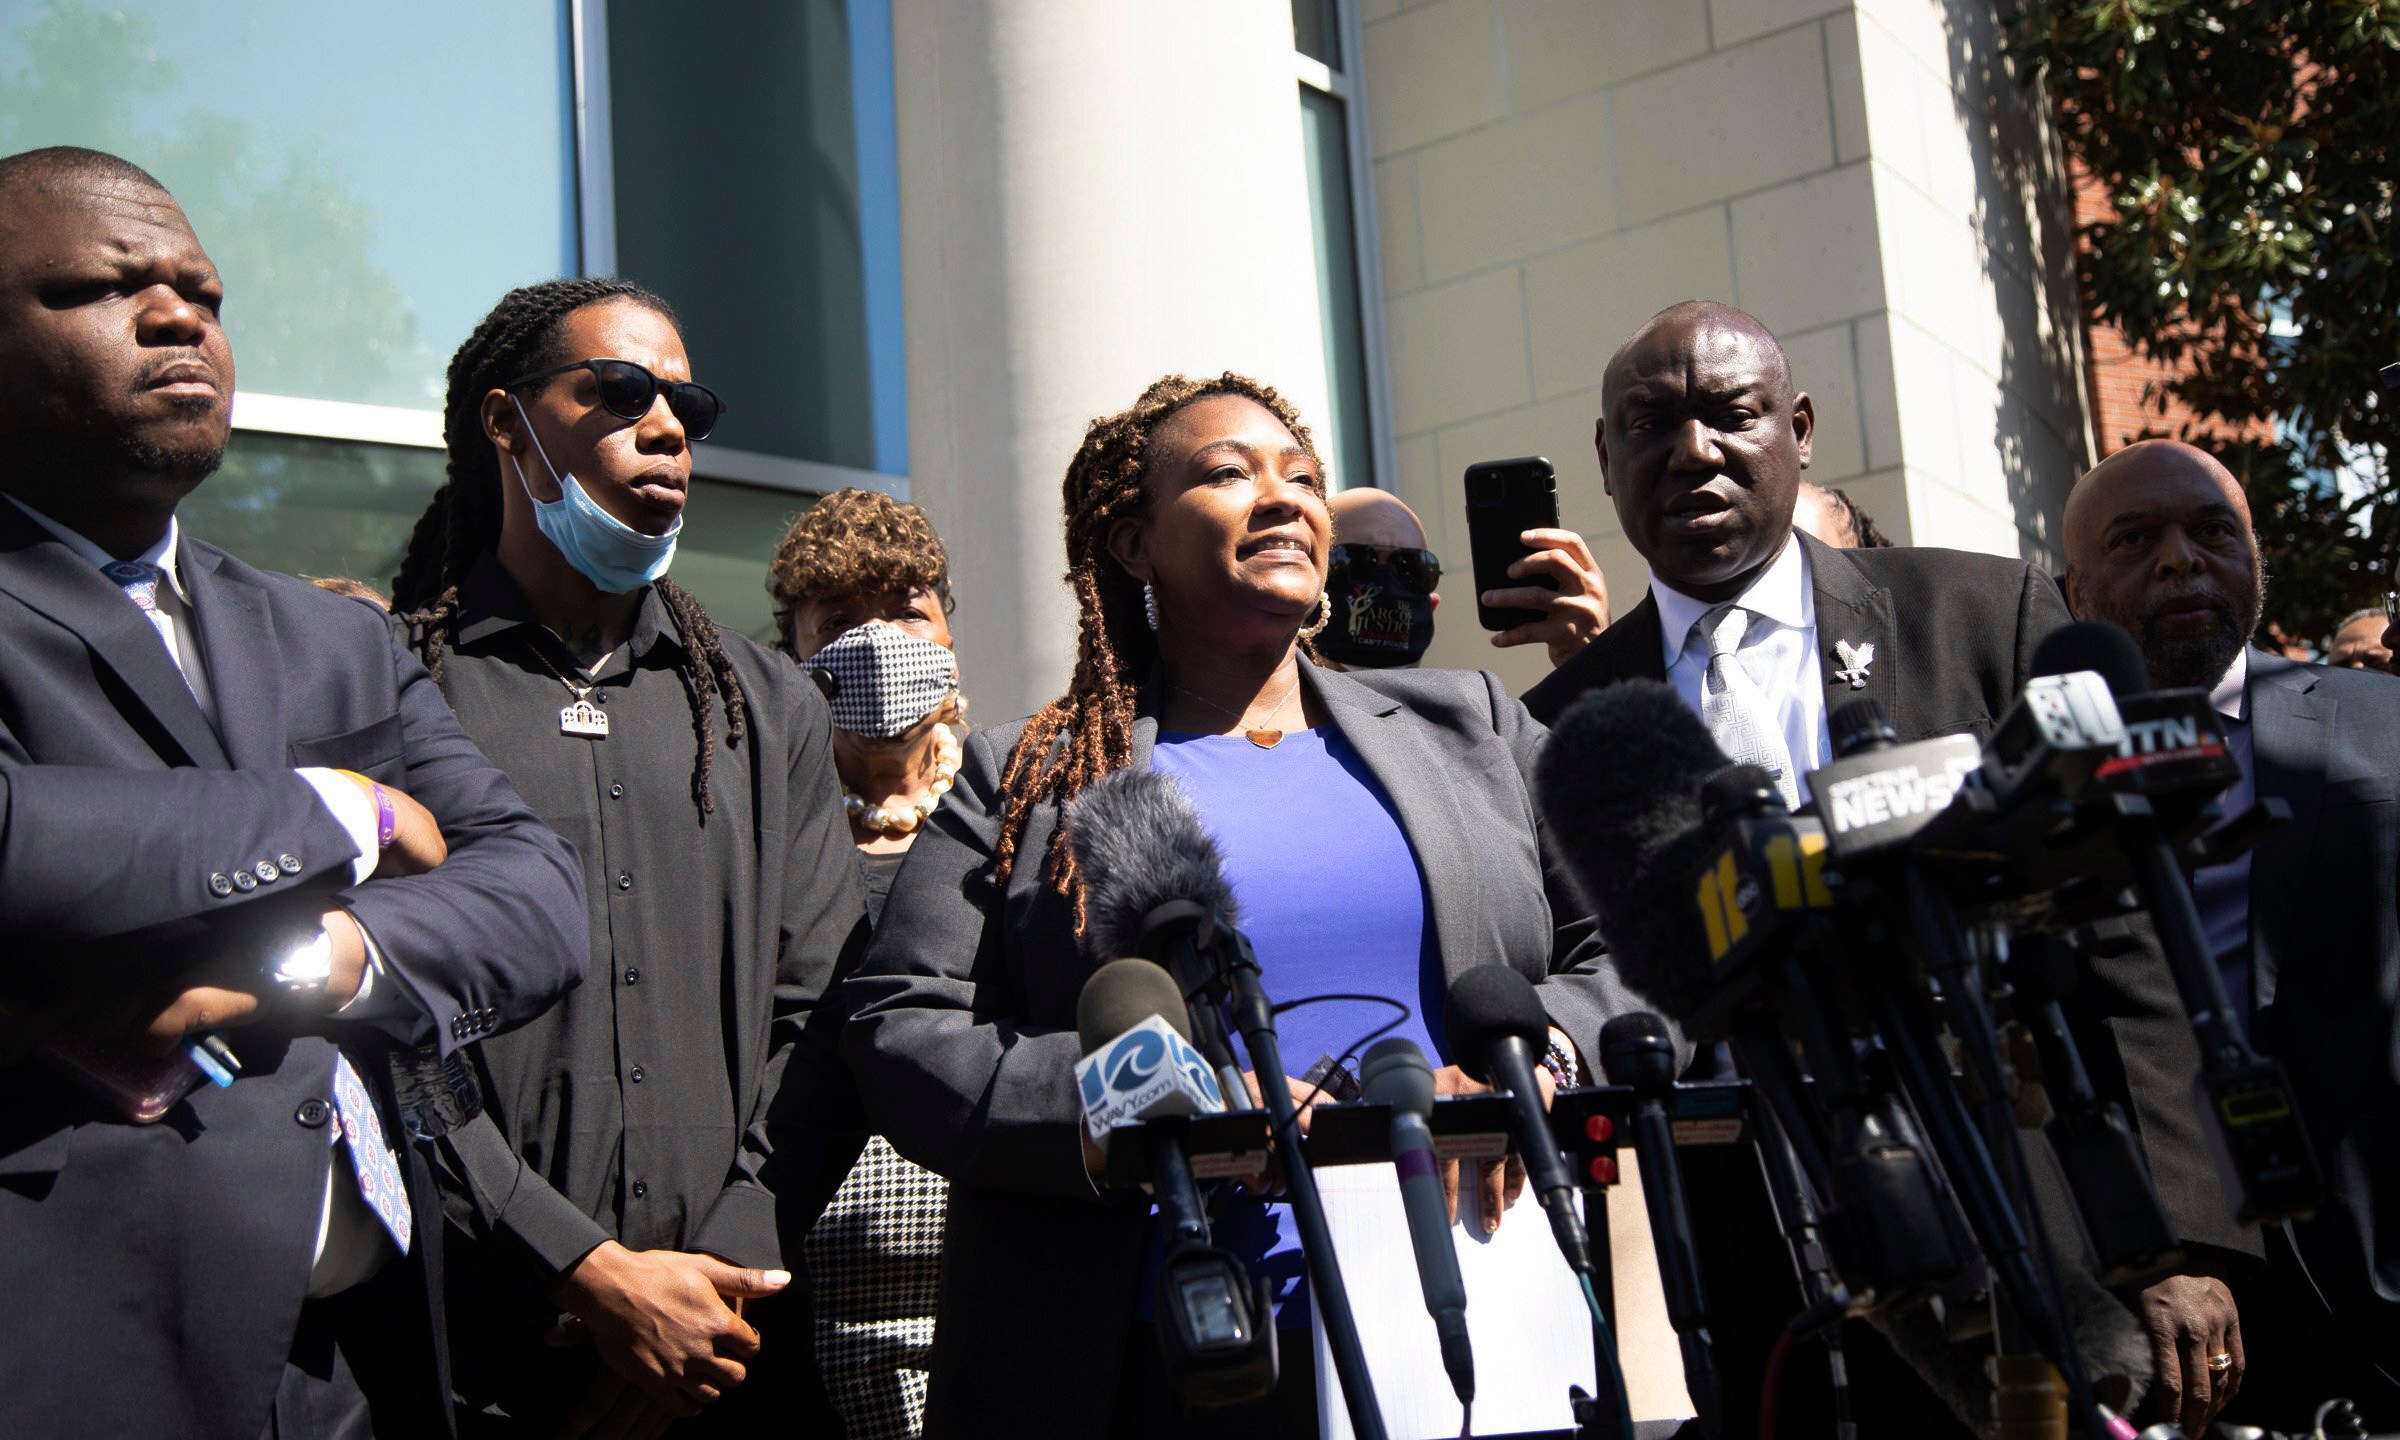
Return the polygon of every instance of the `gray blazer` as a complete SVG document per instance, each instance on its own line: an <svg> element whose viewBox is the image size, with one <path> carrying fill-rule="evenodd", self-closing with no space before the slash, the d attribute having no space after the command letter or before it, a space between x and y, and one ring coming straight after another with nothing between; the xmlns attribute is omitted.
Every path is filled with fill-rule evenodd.
<svg viewBox="0 0 2400 1440"><path fill-rule="evenodd" d="M926 1433L989 1433L1001 1417L1038 1417L1046 1436L1101 1435L1108 1424L1147 1239L1147 1201L1096 1191L1083 1166L1072 1068L1079 1056L1074 1002L1095 961L1076 943L1069 907L1037 878L1059 816L1054 805L1032 816L1004 896L990 882L1003 802L997 781L1021 724L972 735L955 788L908 855L861 970L846 982L844 1044L875 1126L904 1155L954 1181ZM1541 830L1527 787L1545 732L1489 673L1435 670L1346 673L1303 667L1301 681L1389 794L1430 889L1432 921L1448 976L1478 965L1509 964L1537 981L1551 1017L1590 1056L1606 1019L1643 1008L1619 983ZM1136 723L1133 765L1148 767L1157 724L1147 713Z"/></svg>

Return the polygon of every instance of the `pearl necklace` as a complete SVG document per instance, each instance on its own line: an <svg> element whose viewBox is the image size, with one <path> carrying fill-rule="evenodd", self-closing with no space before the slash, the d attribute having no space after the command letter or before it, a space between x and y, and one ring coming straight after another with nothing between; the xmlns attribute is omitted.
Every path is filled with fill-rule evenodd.
<svg viewBox="0 0 2400 1440"><path fill-rule="evenodd" d="M952 788L962 762L962 751L948 724L938 724L934 730L936 747L935 777L924 796L902 804L870 806L846 785L843 790L843 805L847 818L869 830L890 835L910 835L937 809L943 796Z"/></svg>

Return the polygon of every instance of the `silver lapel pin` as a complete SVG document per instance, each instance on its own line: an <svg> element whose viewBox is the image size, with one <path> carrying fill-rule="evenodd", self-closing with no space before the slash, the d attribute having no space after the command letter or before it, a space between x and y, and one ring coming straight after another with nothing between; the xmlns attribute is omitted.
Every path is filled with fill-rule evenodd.
<svg viewBox="0 0 2400 1440"><path fill-rule="evenodd" d="M1853 690L1864 689L1868 679L1869 668L1874 659L1875 645L1870 643L1854 646L1849 640L1836 640L1835 650L1844 667L1835 672L1834 679L1847 682Z"/></svg>

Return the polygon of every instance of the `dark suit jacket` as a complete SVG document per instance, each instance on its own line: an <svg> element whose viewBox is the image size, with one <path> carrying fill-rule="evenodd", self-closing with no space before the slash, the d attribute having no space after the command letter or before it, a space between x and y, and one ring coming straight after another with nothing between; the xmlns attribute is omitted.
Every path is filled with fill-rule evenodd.
<svg viewBox="0 0 2400 1440"><path fill-rule="evenodd" d="M1035 812L1004 897L987 880L1003 803L997 780L1020 725L973 735L954 791L908 855L860 972L845 983L851 1019L843 1039L876 1126L904 1155L954 1180L928 1416L928 1434L989 1434L994 1423L1034 1416L1043 1435L1100 1435L1108 1422L1148 1233L1146 1199L1096 1192L1083 1167L1072 1067L1080 1055L1074 1005L1094 962L1075 940L1070 909L1037 878L1058 818L1055 806ZM1558 864L1541 841L1526 784L1543 732L1488 674L1451 671L1334 672L1304 666L1302 681L1390 795L1431 891L1431 916L1447 972L1505 963L1536 979L1553 1020L1590 1055L1606 1018L1641 1008L1618 983ZM1148 767L1156 723L1137 721L1133 766Z"/></svg>
<svg viewBox="0 0 2400 1440"><path fill-rule="evenodd" d="M418 999L442 1048L530 1019L580 978L588 943L577 864L466 739L417 661L398 652L378 611L288 577L262 573L186 536L178 553L220 718L212 730L151 626L107 578L12 507L0 507L0 995L24 996L103 974L133 986L237 946L272 912L312 916L334 902L349 908L381 948L393 979ZM0 1408L10 1430L39 1435L251 1437L263 1429L299 1319L322 1199L328 1137L323 1125L338 1039L386 1099L388 1134L402 1140L375 1030L328 1022L255 1024L230 1036L246 1067L230 1089L201 1088L157 1125L130 1125L38 1060L0 1069L0 1287L11 1313L0 1333ZM293 767L349 768L400 787L442 819L451 858L428 876L349 883L354 844ZM414 1266L439 1242L440 1211L417 1165ZM210 879L289 855L298 872L219 897ZM447 1422L430 1339L421 1410L429 1432Z"/></svg>
<svg viewBox="0 0 2400 1440"><path fill-rule="evenodd" d="M2328 1183L2330 1202L2314 1221L2294 1227L2298 1251L2341 1327L2393 1373L2400 1373L2400 1171L2400 818L2400 681L2384 675L2299 664L2253 649L2247 690L2256 794L2289 802L2294 823L2269 833L2254 852L2250 883L2252 1035L2287 1067Z"/></svg>

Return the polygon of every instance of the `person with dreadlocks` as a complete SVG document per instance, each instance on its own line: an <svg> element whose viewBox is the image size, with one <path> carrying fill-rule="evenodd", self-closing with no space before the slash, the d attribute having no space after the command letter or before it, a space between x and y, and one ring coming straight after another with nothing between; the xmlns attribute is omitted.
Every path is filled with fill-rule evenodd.
<svg viewBox="0 0 2400 1440"><path fill-rule="evenodd" d="M1283 1341L1281 1383L1268 1399L1187 1418L1174 1413L1147 1295L1158 1257L1144 1206L1093 1192L1074 1082L1077 996L1099 957L1086 946L1085 895L1066 831L1069 808L1099 777L1133 767L1171 774L1216 837L1271 993L1371 992L1409 1007L1398 1032L1446 1060L1435 1020L1451 978L1476 965L1510 965L1538 982L1553 1019L1552 1078L1572 1084L1583 1061L1569 1036L1594 1037L1607 1017L1640 1008L1618 982L1537 827L1527 782L1542 732L1489 673L1398 669L1344 673L1314 664L1306 643L1323 618L1330 532L1323 465L1293 406L1256 380L1163 377L1125 411L1093 422L1065 475L1066 549L1082 628L1071 689L1027 721L970 735L960 775L897 878L864 962L844 986L845 1045L873 1120L901 1153L953 1181L925 1434L989 1434L994 1416L1037 1416L1044 1436L1318 1433L1310 1346L1303 1335ZM1270 1279L1282 1326L1308 1323L1302 1260L1283 1209L1253 1195L1221 1204L1216 1236ZM1320 1005L1278 1019L1286 1055L1303 1075L1258 1077L1302 1095L1319 1078L1342 1094L1352 1046L1383 1015ZM1494 1165L1472 1185L1488 1230L1523 1180ZM1476 1088L1453 1066L1443 1067L1442 1090Z"/></svg>
<svg viewBox="0 0 2400 1440"><path fill-rule="evenodd" d="M772 1152L765 1116L792 1047L844 948L863 938L863 911L830 750L827 704L788 660L716 625L692 596L666 578L688 495L692 443L708 435L725 407L692 373L675 317L661 298L622 280L572 279L527 286L505 296L451 360L445 415L448 479L417 524L392 589L400 624L462 722L543 819L576 845L591 902L590 980L542 1019L479 1050L486 1115L439 1142L450 1219L467 1237L452 1252L447 1284L462 1435L649 1434L741 1385L761 1352L741 1304L789 1285L774 1202L762 1179Z"/></svg>

